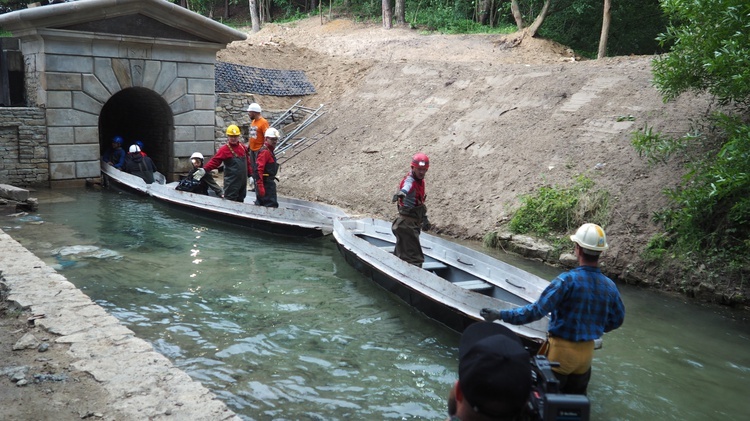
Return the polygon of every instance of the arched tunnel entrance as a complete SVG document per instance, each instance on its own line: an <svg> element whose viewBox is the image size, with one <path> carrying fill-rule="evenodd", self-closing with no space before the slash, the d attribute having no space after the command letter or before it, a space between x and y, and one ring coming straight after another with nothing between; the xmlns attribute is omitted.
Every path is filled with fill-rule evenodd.
<svg viewBox="0 0 750 421"><path fill-rule="evenodd" d="M123 148L127 151L130 146L140 140L144 145L143 149L154 162L158 171L166 175L173 174L173 165L174 117L169 106L163 98L155 92L149 89L140 87L133 87L124 89L116 93L103 105L98 121L100 154L107 150L111 145L112 138L119 135L124 139Z"/></svg>

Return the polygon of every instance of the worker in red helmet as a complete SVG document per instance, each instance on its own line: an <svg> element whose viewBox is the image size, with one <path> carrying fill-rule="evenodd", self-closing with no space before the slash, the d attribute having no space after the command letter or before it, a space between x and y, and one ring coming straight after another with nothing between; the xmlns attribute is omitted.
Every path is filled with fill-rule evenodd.
<svg viewBox="0 0 750 421"><path fill-rule="evenodd" d="M408 263L421 267L424 257L419 238L422 229L428 230L430 226L427 216L425 202L426 195L424 178L429 167L429 157L423 153L418 153L413 156L409 173L402 179L398 191L393 197L393 202L397 202L398 214L392 225L392 231L396 238L395 255Z"/></svg>

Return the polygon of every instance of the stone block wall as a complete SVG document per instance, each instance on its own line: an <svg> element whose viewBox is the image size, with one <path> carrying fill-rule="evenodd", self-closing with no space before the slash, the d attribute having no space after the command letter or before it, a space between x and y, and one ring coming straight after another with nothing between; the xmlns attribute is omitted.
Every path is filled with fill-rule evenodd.
<svg viewBox="0 0 750 421"><path fill-rule="evenodd" d="M160 156L165 163L171 158L189 157L192 150L210 151L214 142L214 71L215 47L186 49L169 42L150 43L131 37L102 37L94 39L82 34L59 33L49 37L41 50L34 52L34 45L26 45L27 66L36 66L37 72L27 68L27 75L40 74L40 81L27 80L28 92L36 92L36 105L47 108L47 123L50 142L49 150L50 176L51 181L82 179L99 176L101 113L106 103L116 94L127 88L146 88L165 101L173 117L174 134L159 141L172 143ZM161 171L172 172L168 167Z"/></svg>
<svg viewBox="0 0 750 421"><path fill-rule="evenodd" d="M226 129L229 125L234 124L238 125L242 132L242 136L243 140L247 141L247 136L249 132L250 120L247 110L249 104L256 101L253 94L241 93L216 93L215 126L215 150L223 144L226 140ZM285 110L267 110L260 104L263 110L262 116L268 120L269 124L278 118Z"/></svg>
<svg viewBox="0 0 750 421"><path fill-rule="evenodd" d="M0 157L0 183L24 186L48 186L50 172L48 154L47 128L44 109L39 108L3 107L0 116Z"/></svg>

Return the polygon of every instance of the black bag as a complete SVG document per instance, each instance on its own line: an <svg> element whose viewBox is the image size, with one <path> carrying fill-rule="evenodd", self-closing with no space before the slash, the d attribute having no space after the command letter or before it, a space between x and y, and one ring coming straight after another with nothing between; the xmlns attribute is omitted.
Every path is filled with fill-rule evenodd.
<svg viewBox="0 0 750 421"><path fill-rule="evenodd" d="M183 191L192 192L196 191L200 184L200 180L195 180L191 177L188 177L181 180L177 186L176 185L176 190Z"/></svg>

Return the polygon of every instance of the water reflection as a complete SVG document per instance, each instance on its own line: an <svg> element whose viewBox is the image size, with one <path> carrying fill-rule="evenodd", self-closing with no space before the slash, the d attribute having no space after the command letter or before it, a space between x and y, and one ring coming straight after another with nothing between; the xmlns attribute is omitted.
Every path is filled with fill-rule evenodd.
<svg viewBox="0 0 750 421"><path fill-rule="evenodd" d="M444 419L446 394L455 378L457 335L419 315L358 274L344 262L329 239L308 240L281 238L194 218L139 197L107 191L67 190L39 193L41 209L34 219L0 219L3 229L65 275L71 281L195 379L201 381L247 420ZM590 391L593 419L741 419L750 408L745 396L750 373L748 322L733 320L730 313L683 303L677 299L629 288L621 288L628 313L623 328L605 336L604 350L597 351ZM553 268L539 274L550 279L559 272Z"/></svg>

